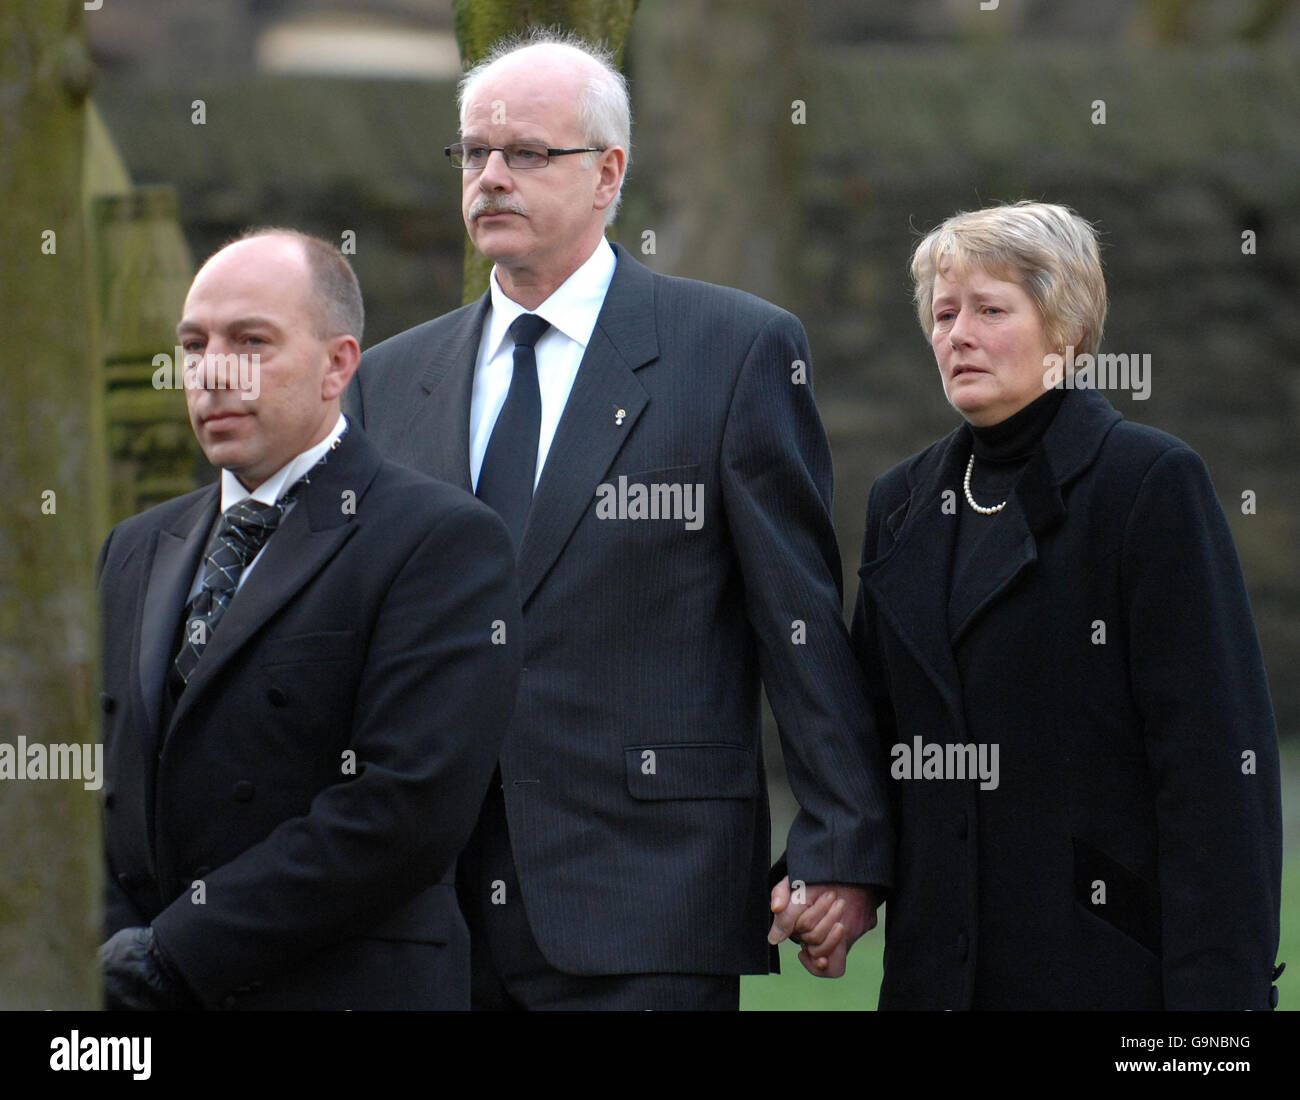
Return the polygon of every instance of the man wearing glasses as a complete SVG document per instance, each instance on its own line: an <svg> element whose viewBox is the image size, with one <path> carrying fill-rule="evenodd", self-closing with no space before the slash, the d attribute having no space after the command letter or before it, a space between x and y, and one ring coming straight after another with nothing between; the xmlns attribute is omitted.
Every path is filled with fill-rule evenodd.
<svg viewBox="0 0 1300 1100"><path fill-rule="evenodd" d="M841 615L841 569L830 518L831 456L809 387L807 338L795 317L746 293L653 274L603 235L617 208L631 141L627 86L606 55L574 39L540 35L501 44L460 83L461 138L445 151L462 176L464 221L475 247L495 263L489 291L477 302L371 348L350 391L349 410L390 458L473 491L501 514L515 539L524 609L525 671L496 776L458 870L458 891L471 931L476 1008L682 1009L738 1007L739 974L768 972L772 940L820 927L828 939L800 959L813 974L839 976L852 941L875 924L876 893L890 882L891 844L874 732ZM801 808L787 839L789 877L798 888L772 924L769 894L770 829L760 734L760 680L776 715L791 786Z"/></svg>

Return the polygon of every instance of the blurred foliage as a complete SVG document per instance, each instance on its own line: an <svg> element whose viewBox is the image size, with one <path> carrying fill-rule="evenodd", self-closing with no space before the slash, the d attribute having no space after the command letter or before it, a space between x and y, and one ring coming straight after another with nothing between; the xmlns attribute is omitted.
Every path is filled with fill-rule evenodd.
<svg viewBox="0 0 1300 1100"><path fill-rule="evenodd" d="M1280 32L1285 16L1295 11L1295 0L1257 0L1254 11L1241 26L1240 35L1245 40L1258 43L1271 39Z"/></svg>

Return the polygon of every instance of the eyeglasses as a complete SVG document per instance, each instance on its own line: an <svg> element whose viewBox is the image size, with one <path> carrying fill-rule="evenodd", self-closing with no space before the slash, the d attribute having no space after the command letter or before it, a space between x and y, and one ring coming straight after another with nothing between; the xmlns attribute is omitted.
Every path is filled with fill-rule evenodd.
<svg viewBox="0 0 1300 1100"><path fill-rule="evenodd" d="M463 170L481 170L485 168L493 151L501 152L508 167L512 169L532 169L544 167L548 162L549 158L580 153L605 151L606 147L568 148L558 149L530 143L514 144L503 147L493 147L470 143L458 142L445 147L444 152L453 167Z"/></svg>

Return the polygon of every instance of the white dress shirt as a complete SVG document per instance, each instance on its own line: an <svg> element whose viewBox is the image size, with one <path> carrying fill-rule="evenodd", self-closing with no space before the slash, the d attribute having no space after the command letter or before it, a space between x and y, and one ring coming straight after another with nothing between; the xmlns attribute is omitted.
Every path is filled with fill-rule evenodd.
<svg viewBox="0 0 1300 1100"><path fill-rule="evenodd" d="M497 282L495 266L490 281L490 310L484 322L475 369L470 415L470 464L472 483L475 488L492 431L505 400L512 380L514 343L509 334L509 326L520 316L529 312L551 323L535 346L541 402L541 418L534 489L537 483L614 273L617 257L603 236L590 257L536 309L529 311L508 297Z"/></svg>
<svg viewBox="0 0 1300 1100"><path fill-rule="evenodd" d="M259 503L272 504L327 453L341 436L348 423L346 418L341 412L334 428L322 441L297 456L250 492L233 473L225 469L221 470L221 495L220 508L222 513L250 497ZM265 543L243 571L236 586L236 592L243 585L265 550ZM200 591L205 562L201 561L187 600L191 600ZM290 502L285 510L285 516L296 504L296 500Z"/></svg>

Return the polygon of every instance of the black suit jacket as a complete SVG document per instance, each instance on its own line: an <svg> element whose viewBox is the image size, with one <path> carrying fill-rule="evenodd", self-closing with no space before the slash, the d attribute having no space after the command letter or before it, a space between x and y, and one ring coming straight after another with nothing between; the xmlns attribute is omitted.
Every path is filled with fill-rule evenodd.
<svg viewBox="0 0 1300 1100"><path fill-rule="evenodd" d="M577 974L652 972L766 973L770 828L760 738L760 679L778 720L791 787L801 807L788 841L790 874L810 882L889 883L892 848L862 683L842 620L840 563L830 520L831 459L806 376L809 353L803 329L790 313L739 291L654 274L616 246L616 270L543 469L518 558L527 650L518 707L500 759L509 825L526 911L539 945L553 966ZM388 457L469 489L469 401L487 297L367 351L346 403ZM704 511L698 530L677 519L600 518L598 501L619 490L621 476L627 485L700 486Z"/></svg>
<svg viewBox="0 0 1300 1100"><path fill-rule="evenodd" d="M464 493L384 461L354 423L272 537L218 626L165 728L161 703L186 599L220 503L215 484L149 510L115 527L100 558L106 761L107 932L152 923L160 943L206 1006L263 1008L468 1008L467 934L453 894L454 858L470 833L512 709L522 653L518 599L509 537L496 514Z"/></svg>
<svg viewBox="0 0 1300 1100"><path fill-rule="evenodd" d="M1267 1008L1278 935L1281 847L1277 742L1264 668L1232 539L1204 464L1185 444L1164 432L1127 422L1094 390L1069 391L1012 496L959 576L949 574L971 433L964 427L880 477L870 497L854 635L887 744L998 744L1000 783L984 791L973 781L903 777L901 753L891 786L899 840L895 889L888 903L882 1008L1147 1009Z"/></svg>

